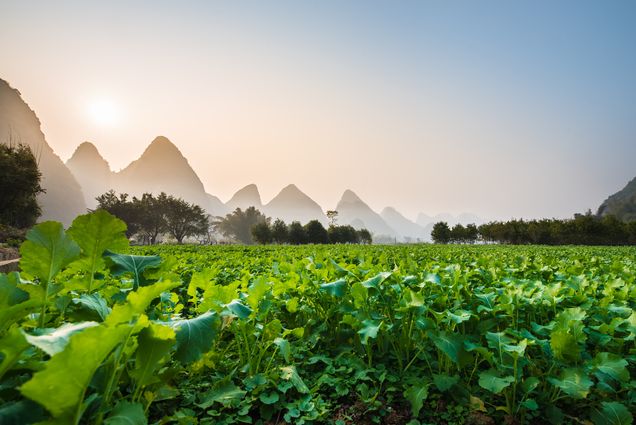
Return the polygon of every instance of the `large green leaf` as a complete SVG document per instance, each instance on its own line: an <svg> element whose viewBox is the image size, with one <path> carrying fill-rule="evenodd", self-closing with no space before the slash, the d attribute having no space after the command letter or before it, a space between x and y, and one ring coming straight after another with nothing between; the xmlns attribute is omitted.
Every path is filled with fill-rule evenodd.
<svg viewBox="0 0 636 425"><path fill-rule="evenodd" d="M6 308L23 302L29 299L29 294L18 287L19 279L19 275L16 271L8 275L0 272L0 308Z"/></svg>
<svg viewBox="0 0 636 425"><path fill-rule="evenodd" d="M389 277L390 277L392 273L390 272L383 272L379 273L373 277L362 282L362 285L366 288L378 288L381 283Z"/></svg>
<svg viewBox="0 0 636 425"><path fill-rule="evenodd" d="M433 374L433 380L435 384L439 391L443 392L447 391L453 387L453 386L459 382L459 376L455 375L451 376L439 374Z"/></svg>
<svg viewBox="0 0 636 425"><path fill-rule="evenodd" d="M202 355L210 350L218 332L220 324L219 316L214 312L208 312L192 319L186 319L169 322L165 322L164 324L171 327L176 332L176 351L173 357L182 363L190 363L199 359Z"/></svg>
<svg viewBox="0 0 636 425"><path fill-rule="evenodd" d="M437 348L450 358L453 362L462 367L469 362L471 357L464 347L464 342L465 338L461 335L456 333L451 333L444 331L436 333L430 332L428 334Z"/></svg>
<svg viewBox="0 0 636 425"><path fill-rule="evenodd" d="M593 409L591 414L591 418L595 425L631 425L633 422L633 417L628 408L620 402L603 402L602 407Z"/></svg>
<svg viewBox="0 0 636 425"><path fill-rule="evenodd" d="M335 281L328 283L324 283L320 285L320 289L325 292L332 296L336 297L340 297L344 296L346 290L347 284L345 279L339 279Z"/></svg>
<svg viewBox="0 0 636 425"><path fill-rule="evenodd" d="M29 346L29 344L20 328L14 327L7 332L0 340L0 354L2 354L0 361L0 378L19 360L20 356Z"/></svg>
<svg viewBox="0 0 636 425"><path fill-rule="evenodd" d="M33 297L23 289L27 289L27 285L19 285L20 279L19 273L15 272L8 275L0 274L0 335L14 323L18 322L41 305L41 300L37 297Z"/></svg>
<svg viewBox="0 0 636 425"><path fill-rule="evenodd" d="M89 322L72 323L68 323L50 331L39 335L31 335L25 334L26 340L31 344L39 348L50 356L52 356L64 350L68 343L72 335L91 327L97 326L99 323L87 321Z"/></svg>
<svg viewBox="0 0 636 425"><path fill-rule="evenodd" d="M264 392L259 396L259 400L266 405L270 405L274 404L279 401L280 398L278 393L274 391L270 391L272 392Z"/></svg>
<svg viewBox="0 0 636 425"><path fill-rule="evenodd" d="M560 360L572 361L573 362L579 359L580 357L579 347L575 336L570 333L566 330L558 329L551 332L550 342L550 346L555 357Z"/></svg>
<svg viewBox="0 0 636 425"><path fill-rule="evenodd" d="M72 336L69 343L63 351L53 356L45 365L43 369L35 373L31 379L22 386L20 390L24 396L42 405L56 418L67 420L71 423L76 423L76 416L92 377L97 369L116 346L122 342L130 331L130 325L121 325L114 327L100 325L85 330Z"/></svg>
<svg viewBox="0 0 636 425"><path fill-rule="evenodd" d="M119 254L106 250L104 255L112 260L113 264L111 271L113 275L118 276L129 272L133 278L133 289L137 290L140 285L144 282L143 277L143 272L147 269L160 267L161 261L161 257L155 255L151 256L145 256L125 254Z"/></svg>
<svg viewBox="0 0 636 425"><path fill-rule="evenodd" d="M290 362L291 360L291 353L290 344L287 340L283 338L278 337L274 339L274 343L278 348L281 355L282 355L286 362Z"/></svg>
<svg viewBox="0 0 636 425"><path fill-rule="evenodd" d="M56 418L62 422L75 423L86 390L95 372L113 349L125 339L134 329L130 323L135 317L142 315L150 303L163 292L179 285L180 282L162 281L139 289L139 291L130 293L125 303L115 306L103 324L89 328L72 336L64 350L55 355L45 364L44 369L37 372L20 389L23 395L41 404Z"/></svg>
<svg viewBox="0 0 636 425"><path fill-rule="evenodd" d="M362 328L358 332L361 342L366 345L368 342L369 338L373 339L377 338L378 332L381 327L383 322L379 322L371 319L367 319L362 322Z"/></svg>
<svg viewBox="0 0 636 425"><path fill-rule="evenodd" d="M491 369L480 373L479 378L479 385L483 388L487 390L496 394L500 393L504 389L514 382L514 377L508 376L501 377L496 369Z"/></svg>
<svg viewBox="0 0 636 425"><path fill-rule="evenodd" d="M19 425L30 424L42 421L45 419L45 412L39 405L29 400L22 400L15 402L8 402L0 406L0 424L5 425Z"/></svg>
<svg viewBox="0 0 636 425"><path fill-rule="evenodd" d="M76 242L68 235L64 231L62 224L57 222L47 221L37 225L27 232L26 240L20 248L21 256L20 266L23 271L37 278L46 285L51 282L56 275L67 265L78 257L80 253L80 249Z"/></svg>
<svg viewBox="0 0 636 425"><path fill-rule="evenodd" d="M559 388L565 393L574 398L586 398L593 383L593 382L582 369L570 368L563 371L560 378L548 378L548 381Z"/></svg>
<svg viewBox="0 0 636 425"><path fill-rule="evenodd" d="M103 323L110 325L114 325L129 322L138 316L144 313L152 301L163 293L180 285L180 282L175 282L168 280L158 282L152 285L139 288L138 291L130 292L127 297L125 303L116 305Z"/></svg>
<svg viewBox="0 0 636 425"><path fill-rule="evenodd" d="M626 382L629 380L630 376L629 372L627 368L628 364L627 360L616 354L605 352L603 352L596 355L592 363L599 379L603 380L604 376L602 375L606 375L619 382ZM600 376L598 372L602 374Z"/></svg>
<svg viewBox="0 0 636 425"><path fill-rule="evenodd" d="M127 228L126 223L112 215L104 210L98 210L88 214L78 216L73 222L68 231L69 234L81 249L81 256L79 260L74 263L74 267L86 273L84 282L86 291L90 292L95 289L94 280L96 272L102 269L105 265L102 257L104 252L108 250L119 252L128 249L128 240L125 234Z"/></svg>
<svg viewBox="0 0 636 425"><path fill-rule="evenodd" d="M421 384L414 385L406 389L403 394L406 400L410 402L411 408L411 413L413 417L417 417L422 407L424 402L428 396L428 391L429 383L423 383Z"/></svg>
<svg viewBox="0 0 636 425"><path fill-rule="evenodd" d="M577 362L581 357L579 344L583 344L586 340L587 336L584 331L584 325L583 321L586 316L586 312L580 307L566 309L558 314L555 321L555 325L551 333L550 341L550 345L555 358L571 362Z"/></svg>
<svg viewBox="0 0 636 425"><path fill-rule="evenodd" d="M251 315L252 311L249 307L245 306L240 300L236 299L225 305L225 308L238 317L242 319L247 319Z"/></svg>
<svg viewBox="0 0 636 425"><path fill-rule="evenodd" d="M266 294L269 290L271 286L265 278L259 278L254 280L249 286L248 291L247 303L252 310L257 310L259 304L264 298Z"/></svg>
<svg viewBox="0 0 636 425"><path fill-rule="evenodd" d="M135 380L135 384L137 388L141 388L158 381L157 377L154 373L166 360L176 341L174 330L169 327L154 323L151 323L148 327L144 328L138 335L138 347L135 354L135 368L131 371L131 375Z"/></svg>
<svg viewBox="0 0 636 425"><path fill-rule="evenodd" d="M133 403L125 401L120 401L111 412L109 417L104 422L105 425L147 425L148 423L143 405L140 403Z"/></svg>
<svg viewBox="0 0 636 425"><path fill-rule="evenodd" d="M201 402L197 405L205 410L210 407L216 402L228 407L236 407L244 397L247 391L242 390L232 382L229 380L224 380L217 384L209 391L201 396Z"/></svg>
<svg viewBox="0 0 636 425"><path fill-rule="evenodd" d="M111 310L106 301L99 292L97 292L90 294L82 294L79 298L75 298L71 301L78 306L75 316L87 316L99 321L104 321L111 311Z"/></svg>

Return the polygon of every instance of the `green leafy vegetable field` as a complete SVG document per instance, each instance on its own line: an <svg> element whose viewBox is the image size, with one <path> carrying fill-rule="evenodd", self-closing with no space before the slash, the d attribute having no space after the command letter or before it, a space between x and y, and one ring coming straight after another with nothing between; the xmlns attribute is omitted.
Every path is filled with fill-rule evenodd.
<svg viewBox="0 0 636 425"><path fill-rule="evenodd" d="M281 424L562 424L632 424L636 397L636 248L619 247L461 246L201 246L128 247L123 223L103 211L78 217L67 231L59 223L45 222L31 230L21 248L20 273L0 274L0 424Z"/></svg>

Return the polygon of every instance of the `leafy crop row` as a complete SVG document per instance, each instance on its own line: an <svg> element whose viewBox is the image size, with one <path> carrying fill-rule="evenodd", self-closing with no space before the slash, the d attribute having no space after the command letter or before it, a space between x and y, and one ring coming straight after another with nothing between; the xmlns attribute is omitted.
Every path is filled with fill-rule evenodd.
<svg viewBox="0 0 636 425"><path fill-rule="evenodd" d="M311 246L301 247L138 247L132 256L124 234L126 225L103 211L78 217L66 232L58 223L46 222L30 231L22 248L21 274L0 275L0 423L116 424L177 423L410 423L561 423L630 424L636 399L636 249L624 248Z"/></svg>

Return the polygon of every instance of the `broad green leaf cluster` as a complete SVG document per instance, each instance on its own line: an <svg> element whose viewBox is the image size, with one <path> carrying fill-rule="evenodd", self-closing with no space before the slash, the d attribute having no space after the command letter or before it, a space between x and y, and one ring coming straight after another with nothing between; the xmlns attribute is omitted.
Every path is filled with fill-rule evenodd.
<svg viewBox="0 0 636 425"><path fill-rule="evenodd" d="M128 247L123 223L103 211L78 217L69 230L49 221L33 228L22 248L21 272L0 276L0 423L105 424L360 423L551 423L632 424L636 395L636 249L599 247L429 246L326 246L209 247L179 246Z"/></svg>

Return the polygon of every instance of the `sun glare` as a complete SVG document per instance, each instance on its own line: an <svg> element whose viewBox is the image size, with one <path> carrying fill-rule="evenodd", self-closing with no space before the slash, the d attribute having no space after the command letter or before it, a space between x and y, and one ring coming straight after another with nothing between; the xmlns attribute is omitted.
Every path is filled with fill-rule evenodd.
<svg viewBox="0 0 636 425"><path fill-rule="evenodd" d="M101 126L112 126L117 124L120 120L121 116L120 111L115 103L108 99L97 99L90 103L88 110L90 116L94 123Z"/></svg>

